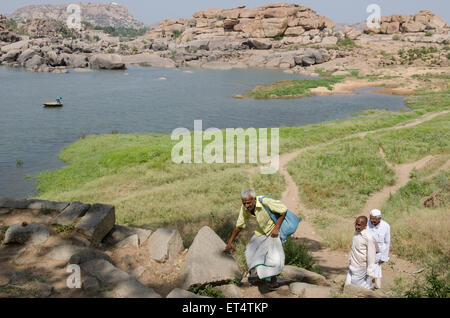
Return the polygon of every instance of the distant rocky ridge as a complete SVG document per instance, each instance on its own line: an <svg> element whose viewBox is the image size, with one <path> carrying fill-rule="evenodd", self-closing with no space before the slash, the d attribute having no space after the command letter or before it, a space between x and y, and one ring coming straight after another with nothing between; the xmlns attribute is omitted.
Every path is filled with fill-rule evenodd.
<svg viewBox="0 0 450 318"><path fill-rule="evenodd" d="M81 8L81 21L87 22L93 25L104 26L122 27L138 29L145 27L143 23L135 19L128 11L127 7L112 3L78 3ZM13 19L17 22L32 21L30 20L37 19L56 20L65 23L70 14L67 11L68 4L62 4L60 5L30 5L17 10L8 16L8 18Z"/></svg>
<svg viewBox="0 0 450 318"><path fill-rule="evenodd" d="M433 31L436 33L448 33L449 28L444 19L435 14L430 10L423 10L415 14L409 16L405 14L397 14L381 17L381 23L380 28L372 28L366 27L364 31L366 33L384 34L407 33L412 33L428 31Z"/></svg>

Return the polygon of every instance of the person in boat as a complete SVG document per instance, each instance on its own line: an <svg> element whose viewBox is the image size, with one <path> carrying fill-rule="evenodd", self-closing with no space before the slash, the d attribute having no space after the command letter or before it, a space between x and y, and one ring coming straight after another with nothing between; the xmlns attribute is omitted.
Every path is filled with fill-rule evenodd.
<svg viewBox="0 0 450 318"><path fill-rule="evenodd" d="M285 256L280 237L280 227L286 215L288 208L280 201L269 198L257 197L253 189L245 189L241 194L242 204L238 220L235 228L229 240L224 252L229 252L235 248L233 241L241 230L245 228L248 220L252 219L256 221L258 226L253 236L247 246L245 254L248 267L252 276L256 274L260 281L270 282L269 287L274 288L278 287L277 280L277 276L281 273L284 266ZM269 208L271 212L279 215L278 221L275 223L265 209L263 205Z"/></svg>
<svg viewBox="0 0 450 318"><path fill-rule="evenodd" d="M62 97L58 97L56 100L58 104L62 104L63 98Z"/></svg>

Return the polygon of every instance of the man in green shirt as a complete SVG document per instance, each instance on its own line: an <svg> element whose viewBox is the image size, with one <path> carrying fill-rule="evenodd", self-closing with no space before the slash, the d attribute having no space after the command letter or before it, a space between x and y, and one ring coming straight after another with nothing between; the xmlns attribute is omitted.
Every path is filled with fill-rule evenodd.
<svg viewBox="0 0 450 318"><path fill-rule="evenodd" d="M246 228L248 219L256 220L258 226L254 235L246 247L246 259L250 272L255 271L261 280L270 279L270 287L273 288L277 287L277 276L281 273L284 266L285 257L279 233L280 228L288 210L286 206L278 200L264 197L261 204L260 200L261 196L256 196L253 189L242 190L241 196L242 204L239 216L234 230L225 249L225 253L235 248L233 242L241 230ZM279 215L276 224L264 208L263 204L273 213Z"/></svg>

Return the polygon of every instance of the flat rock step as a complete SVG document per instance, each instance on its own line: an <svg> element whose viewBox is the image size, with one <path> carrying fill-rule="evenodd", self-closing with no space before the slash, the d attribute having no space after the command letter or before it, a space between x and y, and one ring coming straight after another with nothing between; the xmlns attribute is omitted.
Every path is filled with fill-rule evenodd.
<svg viewBox="0 0 450 318"><path fill-rule="evenodd" d="M93 276L106 286L113 289L116 296L122 298L162 298L153 289L146 286L125 272L116 267L108 261L101 259L96 259L82 264L81 265L82 270Z"/></svg>

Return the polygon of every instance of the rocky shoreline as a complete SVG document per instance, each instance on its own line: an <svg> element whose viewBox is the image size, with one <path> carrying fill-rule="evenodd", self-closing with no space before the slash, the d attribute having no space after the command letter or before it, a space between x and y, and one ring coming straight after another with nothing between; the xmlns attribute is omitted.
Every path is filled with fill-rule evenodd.
<svg viewBox="0 0 450 318"><path fill-rule="evenodd" d="M60 34L55 34L54 22L50 20L31 20L33 35L18 35L6 27L6 17L0 15L0 64L15 67L22 67L29 71L40 72L67 73L71 69L79 70L98 69L125 69L129 65L164 68L185 67L222 70L251 68L280 70L290 73L318 76L317 68L340 70L359 68L363 73L381 66L395 64L400 61L385 61L382 55L376 60L365 60L364 56L369 55L373 45L393 44L397 48L436 45L447 45L450 41L449 28L443 20L430 11L422 11L412 16L397 15L383 18L380 31L366 30L367 34L348 27L336 33L334 21L306 7L282 2L255 8L247 8L243 6L228 10L212 9L194 13L192 18L162 21L144 35L134 39L110 36L100 31L87 28L72 34L72 38L65 38ZM448 54L437 55L437 65L448 66ZM420 26L416 28L406 27L411 24ZM399 38L393 39L392 32ZM390 27L394 23L398 28Z"/></svg>

